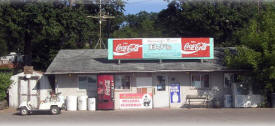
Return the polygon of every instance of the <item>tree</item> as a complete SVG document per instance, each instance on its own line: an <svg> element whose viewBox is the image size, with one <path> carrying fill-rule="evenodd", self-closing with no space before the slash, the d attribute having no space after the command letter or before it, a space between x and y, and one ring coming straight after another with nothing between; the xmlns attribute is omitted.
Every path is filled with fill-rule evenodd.
<svg viewBox="0 0 275 126"><path fill-rule="evenodd" d="M0 56L3 56L7 54L7 46L5 42L6 41L0 40L0 48L1 52L0 50ZM0 35L1 37L1 32Z"/></svg>
<svg viewBox="0 0 275 126"><path fill-rule="evenodd" d="M0 39L0 56L6 55L8 51L6 42L4 40ZM0 38L2 38L4 34L3 31L4 33L3 29L0 29ZM3 13L1 12L3 11L1 7L0 9L0 16L1 18ZM0 18L0 25L1 23L2 21L3 23L3 19Z"/></svg>
<svg viewBox="0 0 275 126"><path fill-rule="evenodd" d="M97 5L93 4L85 4L76 2L70 8L66 1L52 0L54 1L42 2L30 2L14 3L12 2L0 3L0 44L7 45L7 51L16 51L24 52L24 54L27 59L25 65L33 65L35 69L42 70L46 69L60 49L92 48L94 47L95 43L91 43L91 41L97 41L98 37L97 35L98 31L98 21L86 17L89 15L96 15L99 10ZM107 4L103 6L105 12L119 17L122 13L123 5L118 2L122 0L110 0L115 4ZM111 28L111 32L117 29L121 21L119 19L115 19L109 26ZM103 36L107 38L107 35ZM4 48L5 46L0 47Z"/></svg>
<svg viewBox="0 0 275 126"><path fill-rule="evenodd" d="M253 71L251 73L255 81L259 86L264 87L264 91L268 101L270 104L270 93L275 91L275 33L275 5L272 3L262 3L260 10L256 17L250 20L246 28L235 32L235 34L238 38L240 44L242 45L236 50L238 51L237 55L229 55L226 57L227 61L227 65L234 68L239 68Z"/></svg>
<svg viewBox="0 0 275 126"><path fill-rule="evenodd" d="M160 37L162 36L160 31L161 31L157 26L156 22L157 18L157 13L148 13L144 11L134 15L129 15L125 16L124 20L125 20L121 26L121 28L113 33L113 37L127 38L144 37Z"/></svg>
<svg viewBox="0 0 275 126"><path fill-rule="evenodd" d="M11 82L10 78L12 74L10 73L4 73L0 72L0 101L4 100L6 97L6 93L8 92L6 92L8 88L12 82Z"/></svg>
<svg viewBox="0 0 275 126"><path fill-rule="evenodd" d="M167 36L174 37L213 37L215 40L215 46L232 46L236 45L234 36L233 37L233 32L242 28L246 25L249 19L254 16L257 11L257 4L253 2L245 2L223 1L216 0L210 1L199 1L179 0L175 0L169 4L167 9L160 11L158 18L158 22L163 30L163 34Z"/></svg>

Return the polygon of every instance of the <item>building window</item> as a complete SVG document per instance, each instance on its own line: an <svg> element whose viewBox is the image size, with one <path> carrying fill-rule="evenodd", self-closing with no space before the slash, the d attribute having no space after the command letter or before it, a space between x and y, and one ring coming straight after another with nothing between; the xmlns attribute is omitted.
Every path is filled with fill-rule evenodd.
<svg viewBox="0 0 275 126"><path fill-rule="evenodd" d="M233 83L236 82L237 74L229 73L225 73L224 76L224 88L232 88Z"/></svg>
<svg viewBox="0 0 275 126"><path fill-rule="evenodd" d="M201 75L202 84L204 87L205 88L209 88L209 74L203 74L205 75Z"/></svg>
<svg viewBox="0 0 275 126"><path fill-rule="evenodd" d="M97 89L97 80L96 76L79 76L78 83L79 90L80 89L85 89L91 91L96 91Z"/></svg>
<svg viewBox="0 0 275 126"><path fill-rule="evenodd" d="M198 88L209 88L209 74L207 73L198 73L196 74L197 73L191 75L192 77L191 76L192 85L193 87Z"/></svg>
<svg viewBox="0 0 275 126"><path fill-rule="evenodd" d="M160 91L165 91L166 89L166 76L159 75L158 77L157 75L157 90Z"/></svg>
<svg viewBox="0 0 275 126"><path fill-rule="evenodd" d="M128 75L115 75L115 89L130 89L130 76Z"/></svg>

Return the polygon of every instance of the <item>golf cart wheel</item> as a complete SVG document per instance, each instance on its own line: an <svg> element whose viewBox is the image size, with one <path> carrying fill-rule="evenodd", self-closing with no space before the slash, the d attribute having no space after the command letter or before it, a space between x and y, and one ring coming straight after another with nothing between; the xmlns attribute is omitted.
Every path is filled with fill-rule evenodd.
<svg viewBox="0 0 275 126"><path fill-rule="evenodd" d="M20 114L23 115L27 115L29 113L27 108L26 107L22 107L21 109L20 107Z"/></svg>
<svg viewBox="0 0 275 126"><path fill-rule="evenodd" d="M52 111L50 112L54 115L56 115L60 113L60 109L56 106L52 106L50 111Z"/></svg>

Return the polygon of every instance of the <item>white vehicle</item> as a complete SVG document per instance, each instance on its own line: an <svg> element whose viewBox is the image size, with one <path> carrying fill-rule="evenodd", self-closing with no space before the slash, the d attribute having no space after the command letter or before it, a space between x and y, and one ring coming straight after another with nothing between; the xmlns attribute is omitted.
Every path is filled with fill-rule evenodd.
<svg viewBox="0 0 275 126"><path fill-rule="evenodd" d="M49 97L45 99L47 100L41 102L38 108L36 108L32 107L30 100L29 102L25 101L20 104L18 109L21 115L26 115L32 113L32 111L49 111L54 115L59 114L61 113L61 109L65 109L65 104L64 99L62 99L59 95L62 93L56 93L58 94L53 94Z"/></svg>

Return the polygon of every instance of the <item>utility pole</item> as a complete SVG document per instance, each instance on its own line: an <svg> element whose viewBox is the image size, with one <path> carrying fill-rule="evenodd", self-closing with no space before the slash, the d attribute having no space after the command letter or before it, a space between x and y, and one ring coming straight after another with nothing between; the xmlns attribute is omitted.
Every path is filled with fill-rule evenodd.
<svg viewBox="0 0 275 126"><path fill-rule="evenodd" d="M102 0L100 0L99 3L99 12L98 16L88 16L86 17L91 17L95 19L98 19L99 21L99 37L97 43L95 47L96 49L99 45L99 47L101 50L103 46L103 49L106 49L106 45L104 43L102 39L102 22L107 20L104 19L111 19L116 17L102 14Z"/></svg>

